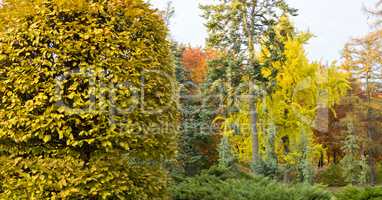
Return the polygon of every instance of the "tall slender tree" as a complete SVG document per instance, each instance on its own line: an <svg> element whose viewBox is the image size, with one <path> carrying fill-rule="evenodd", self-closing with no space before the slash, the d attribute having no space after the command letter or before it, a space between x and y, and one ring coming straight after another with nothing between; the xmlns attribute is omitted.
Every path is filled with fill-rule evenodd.
<svg viewBox="0 0 382 200"><path fill-rule="evenodd" d="M365 37L354 39L345 46L344 53L345 64L348 66L354 78L358 79L362 86L362 92L361 96L362 102L365 106L365 116L363 120L365 123L367 136L369 141L368 156L370 168L370 183L375 186L376 182L376 162L378 146L375 142L379 135L377 130L380 125L376 119L380 113L379 100L377 96L382 90L381 77L382 79L382 31L377 31L369 34Z"/></svg>
<svg viewBox="0 0 382 200"><path fill-rule="evenodd" d="M255 86L255 82L261 79L261 67L256 57L256 48L262 35L271 27L275 25L279 21L280 13L288 13L295 14L296 10L289 8L287 4L282 0L219 0L216 4L200 6L204 12L204 17L207 21L206 25L208 30L209 36L207 40L208 46L226 51L233 55L237 59L242 61L240 67L247 73L251 74L248 86L248 90L251 114L252 132L252 148L253 154L252 158L255 163L259 159L258 150L259 146L257 124L256 97L258 92Z"/></svg>

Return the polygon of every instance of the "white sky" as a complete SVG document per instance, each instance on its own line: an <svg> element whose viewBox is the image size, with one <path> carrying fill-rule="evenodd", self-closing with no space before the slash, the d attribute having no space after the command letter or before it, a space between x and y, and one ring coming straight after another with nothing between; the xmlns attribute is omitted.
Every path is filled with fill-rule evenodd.
<svg viewBox="0 0 382 200"><path fill-rule="evenodd" d="M299 16L292 18L299 31L311 31L316 37L311 40L307 46L307 51L310 58L327 62L339 59L341 51L345 43L353 37L362 36L371 30L366 13L361 9L365 6L370 7L374 5L377 0L286 0L293 7L299 9ZM198 7L199 3L208 2L211 0L173 0L173 4L176 12L174 18L172 19L170 28L172 36L177 41L195 46L203 46L206 36L206 31L203 24L204 22L200 16L201 12ZM151 0L152 4L158 8L164 8L168 0Z"/></svg>

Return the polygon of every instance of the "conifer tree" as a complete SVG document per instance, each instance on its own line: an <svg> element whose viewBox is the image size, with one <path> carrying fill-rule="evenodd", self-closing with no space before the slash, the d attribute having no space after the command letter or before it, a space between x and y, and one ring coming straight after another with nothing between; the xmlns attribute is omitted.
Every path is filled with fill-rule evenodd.
<svg viewBox="0 0 382 200"><path fill-rule="evenodd" d="M348 125L348 134L345 139L344 143L343 150L345 154L344 158L341 161L342 166L344 170L345 180L350 184L356 184L358 181L359 171L358 166L359 168L359 158L358 160L359 148L360 148L358 143L357 138L354 134L354 129L353 124L349 122Z"/></svg>
<svg viewBox="0 0 382 200"><path fill-rule="evenodd" d="M234 155L233 155L231 147L229 143L229 141L227 137L223 137L221 140L221 142L218 147L219 155L219 166L224 167L228 167L232 165L235 159L234 160Z"/></svg>

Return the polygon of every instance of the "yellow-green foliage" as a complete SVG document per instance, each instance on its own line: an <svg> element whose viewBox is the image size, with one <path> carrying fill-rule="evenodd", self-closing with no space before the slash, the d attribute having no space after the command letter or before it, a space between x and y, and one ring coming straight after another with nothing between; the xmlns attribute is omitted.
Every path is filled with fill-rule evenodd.
<svg viewBox="0 0 382 200"><path fill-rule="evenodd" d="M248 108L248 103L242 102L241 105L240 112L232 114L227 118L223 118L219 117L214 120L223 120L222 129L222 133L228 138L232 148L235 155L240 161L245 162L250 162L252 158L252 149L250 123L250 118Z"/></svg>
<svg viewBox="0 0 382 200"><path fill-rule="evenodd" d="M44 1L8 0L0 10L0 98L0 199L160 199L166 197L167 174L162 168L163 161L173 156L175 152L176 123L177 119L176 102L173 88L174 70L171 62L167 38L167 30L160 17L141 0L75 1L44 0Z"/></svg>
<svg viewBox="0 0 382 200"><path fill-rule="evenodd" d="M278 160L284 164L295 165L302 156L302 146L308 141L309 151L309 158L312 162L319 156L319 152L323 150L321 146L315 142L313 131L315 127L318 108L332 108L340 99L344 95L348 88L347 75L340 72L335 65L326 68L317 63L310 63L305 54L303 45L310 38L310 34L300 34L293 37L287 37L284 41L285 48L283 52L285 59L271 63L268 67L263 68L262 73L264 77L270 76L272 71L278 71L275 80L276 84L272 92L267 94L259 99L257 104L260 151L263 157L268 155L266 152L276 152L278 156ZM228 136L233 147L240 160L247 162L251 160L251 137L248 101L242 101L240 106L241 110L225 119L223 126L224 134ZM274 145L269 145L269 135L268 131L272 123L276 126L276 136ZM289 151L286 155L285 149L285 145L281 139L286 136L289 140ZM262 54L258 56L260 61L268 56L269 51L263 48ZM233 124L240 128L240 134L234 134Z"/></svg>
<svg viewBox="0 0 382 200"><path fill-rule="evenodd" d="M305 54L303 46L310 36L306 34L300 34L293 39L289 38L286 40L284 53L285 57L285 61L275 62L270 66L278 72L276 79L277 86L273 93L267 96L265 101L261 102L259 105L260 118L266 122L273 121L277 127L277 133L275 149L279 156L279 161L291 164L295 164L297 158L301 158L301 147L304 140L308 141L311 159L314 159L322 149L319 145L315 143L313 133L317 117L317 109L322 108L331 108L345 93L348 87L345 74L341 74L335 66L325 68L321 65L317 63L310 63ZM286 136L289 140L289 148L290 152L285 157L285 147L281 138ZM266 138L266 133L262 130L260 138Z"/></svg>

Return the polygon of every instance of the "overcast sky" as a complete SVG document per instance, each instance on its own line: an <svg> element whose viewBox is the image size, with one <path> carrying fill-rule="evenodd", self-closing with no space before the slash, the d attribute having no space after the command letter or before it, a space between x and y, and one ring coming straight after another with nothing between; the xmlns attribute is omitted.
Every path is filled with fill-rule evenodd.
<svg viewBox="0 0 382 200"><path fill-rule="evenodd" d="M377 0L287 0L288 3L295 8L299 9L299 16L292 19L299 31L311 31L316 37L311 40L307 46L307 53L311 59L320 60L325 62L339 59L341 51L345 43L353 37L362 36L371 30L368 18L366 14L362 9L364 6L369 7L373 6ZM173 4L176 10L175 16L172 20L170 29L173 38L180 42L190 44L194 46L203 46L206 36L206 31L203 25L204 21L200 16L201 12L198 7L199 3L206 2L210 0L173 0ZM152 0L153 5L158 8L163 8L168 0Z"/></svg>

